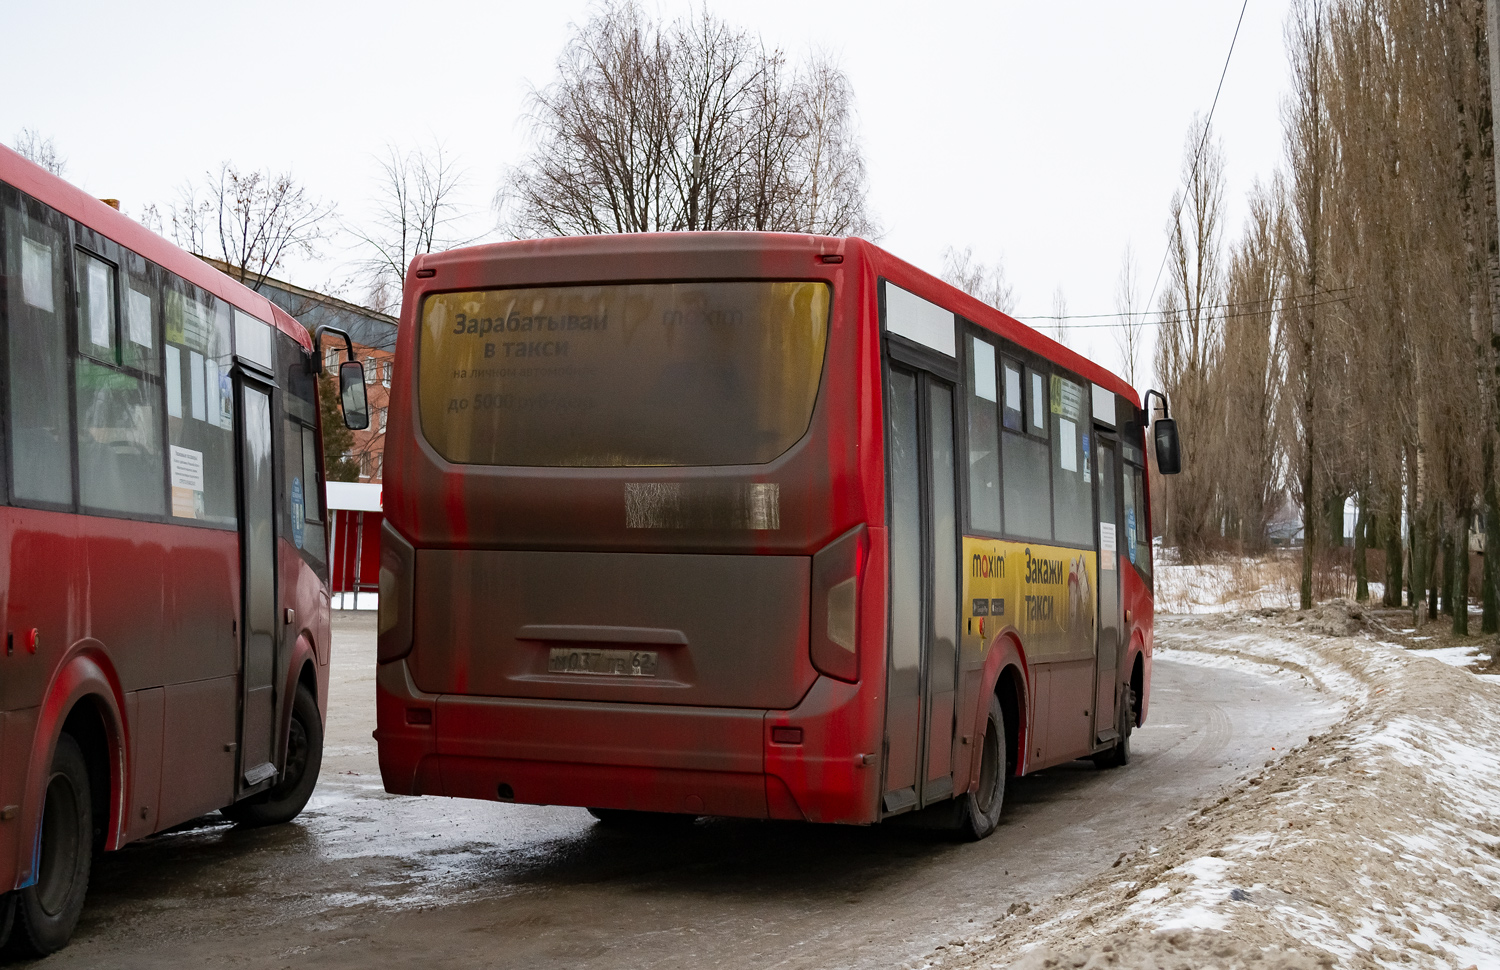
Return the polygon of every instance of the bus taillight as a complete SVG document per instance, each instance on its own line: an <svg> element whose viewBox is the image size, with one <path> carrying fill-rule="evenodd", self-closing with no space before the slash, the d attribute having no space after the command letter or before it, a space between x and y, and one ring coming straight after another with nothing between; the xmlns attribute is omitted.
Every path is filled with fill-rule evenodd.
<svg viewBox="0 0 1500 970"><path fill-rule="evenodd" d="M868 542L866 528L860 524L814 555L812 568L811 641L811 659L815 668L826 675L852 683L859 680L857 625L859 575L864 565Z"/></svg>

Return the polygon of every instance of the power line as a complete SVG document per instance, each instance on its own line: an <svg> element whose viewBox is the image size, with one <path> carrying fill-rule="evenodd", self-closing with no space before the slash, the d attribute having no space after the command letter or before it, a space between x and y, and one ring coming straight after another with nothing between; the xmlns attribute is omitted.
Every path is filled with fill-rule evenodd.
<svg viewBox="0 0 1500 970"><path fill-rule="evenodd" d="M1248 5L1248 0L1244 0L1231 43L1205 125L1202 139L1195 155L1191 178L1196 179L1198 168L1206 142L1211 132L1211 125L1222 88ZM1158 272L1146 304L1149 308L1153 300L1171 251L1171 239L1170 236Z"/></svg>
<svg viewBox="0 0 1500 970"><path fill-rule="evenodd" d="M1232 309L1316 298L1327 295L1352 292L1354 286L1331 289L1320 289L1314 293L1300 294L1200 306L1199 310ZM1128 313L1069 314L1065 315L1026 315L1012 314L1017 320L1053 320L1057 321L1089 319L1111 319L1118 320L1125 317L1143 317L1155 314L1162 314L1161 310L1144 310Z"/></svg>
<svg viewBox="0 0 1500 970"><path fill-rule="evenodd" d="M1225 314L1218 319L1225 320L1256 317L1264 317L1273 312L1295 309L1307 309L1349 303L1352 297L1344 296L1339 298L1285 306L1280 308L1255 310ZM1070 330L1079 329L1097 329L1118 327L1120 323L1094 323L1066 327ZM1161 311L1149 311L1150 313L1164 317L1160 320L1141 320L1137 326L1161 326L1170 322ZM1034 329L1062 329L1061 323L1041 324L1028 323L1026 318L1016 318ZM1060 319L1054 318L1038 317L1033 319ZM1136 316L1146 316L1144 312ZM1116 318L1124 315L1116 313ZM1252 305L1248 303L1240 306Z"/></svg>

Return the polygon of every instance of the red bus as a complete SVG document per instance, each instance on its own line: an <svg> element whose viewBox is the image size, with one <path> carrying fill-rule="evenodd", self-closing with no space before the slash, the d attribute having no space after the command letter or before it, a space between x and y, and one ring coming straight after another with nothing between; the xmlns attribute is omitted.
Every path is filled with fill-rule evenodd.
<svg viewBox="0 0 1500 970"><path fill-rule="evenodd" d="M0 148L0 586L5 624L0 682L0 938L22 953L45 954L65 945L84 903L92 856L217 809L241 823L267 824L295 817L308 799L320 768L330 643L322 456L314 344L303 327L265 299L7 149Z"/></svg>
<svg viewBox="0 0 1500 970"><path fill-rule="evenodd" d="M931 807L920 819L980 838L996 826L1007 778L1080 757L1120 765L1148 708L1152 645L1151 550L1145 454L1147 416L1127 383L1068 349L863 240L781 234L709 233L586 237L505 243L418 257L407 280L387 432L378 655L378 749L387 791L588 807L599 819L624 822L652 812L866 824ZM1158 421L1159 436L1175 448L1175 425Z"/></svg>

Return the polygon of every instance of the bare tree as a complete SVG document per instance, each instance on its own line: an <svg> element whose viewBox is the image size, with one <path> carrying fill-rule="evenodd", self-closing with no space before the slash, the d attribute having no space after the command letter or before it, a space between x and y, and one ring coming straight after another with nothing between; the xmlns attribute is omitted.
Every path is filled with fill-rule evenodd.
<svg viewBox="0 0 1500 970"><path fill-rule="evenodd" d="M243 171L225 161L217 174L208 172L205 183L185 185L178 203L164 217L155 206L148 206L142 221L159 232L168 221L174 242L192 252L220 259L230 267L230 275L257 291L268 276L277 271L289 256L316 258L327 233L327 222L335 208L312 197L288 173L274 174L270 171Z"/></svg>
<svg viewBox="0 0 1500 970"><path fill-rule="evenodd" d="M594 17L575 30L558 61L555 81L530 93L533 146L528 158L512 170L496 200L509 231L518 236L726 229L753 229L843 234L875 231L866 210L867 182L854 126L853 97L846 77L828 58L816 58L802 71L789 70L784 52L768 48L704 9L668 24L646 17L632 0L616 0L598 8Z"/></svg>
<svg viewBox="0 0 1500 970"><path fill-rule="evenodd" d="M1259 553L1265 546L1267 524L1280 502L1284 461L1281 433L1281 392L1284 381L1283 323L1286 311L1283 300L1287 279L1285 232L1286 206L1283 182L1279 178L1268 187L1256 182L1249 200L1249 216L1243 237L1230 253L1226 291L1230 309L1224 322L1222 345L1213 382L1222 403L1224 440L1218 451L1223 489L1221 511L1227 533L1237 539L1241 549Z"/></svg>
<svg viewBox="0 0 1500 970"><path fill-rule="evenodd" d="M985 303L1008 314L1014 311L1015 301L1013 288L1006 278L1002 261L997 260L992 264L986 264L975 259L972 246L967 246L961 251L949 246L943 253L943 267L940 275L943 280Z"/></svg>
<svg viewBox="0 0 1500 970"><path fill-rule="evenodd" d="M456 223L465 215L456 197L465 186L466 174L439 141L429 147L402 151L390 144L378 159L379 171L373 219L366 225L347 227L366 254L360 264L369 293L367 301L372 308L388 314L399 307L407 270L415 256L464 244L470 241L456 234Z"/></svg>
<svg viewBox="0 0 1500 970"><path fill-rule="evenodd" d="M805 135L799 139L802 185L794 197L800 204L798 229L817 234L879 236L881 232L867 209L867 174L854 123L854 93L846 75L827 55L818 54L808 66L796 90L796 103L804 120Z"/></svg>
<svg viewBox="0 0 1500 970"><path fill-rule="evenodd" d="M1068 305L1063 288L1060 283L1054 290L1052 301L1052 317L1054 322L1053 335L1056 340L1066 346L1070 344L1070 333L1068 323Z"/></svg>
<svg viewBox="0 0 1500 970"><path fill-rule="evenodd" d="M43 137L37 130L24 126L14 138L13 146L17 153L43 168L53 175L61 177L66 169L67 160L60 155L51 136Z"/></svg>
<svg viewBox="0 0 1500 970"><path fill-rule="evenodd" d="M1188 560L1201 555L1220 524L1213 515L1218 503L1218 476L1213 457L1213 445L1218 440L1217 407L1220 400L1211 383L1221 345L1223 314L1222 222L1225 160L1222 146L1203 119L1195 118L1189 130L1183 162L1183 186L1174 197L1169 228L1170 283L1162 295L1159 309L1162 320L1157 347L1157 372L1177 412L1183 451L1189 458L1181 475L1174 476L1165 490L1169 538L1177 543Z"/></svg>
<svg viewBox="0 0 1500 970"><path fill-rule="evenodd" d="M1133 387L1138 386L1139 363L1145 337L1146 319L1141 307L1142 301L1139 285L1137 264L1132 246L1128 242L1123 255L1121 270L1117 279L1115 300L1120 322L1115 338L1122 357L1127 382Z"/></svg>

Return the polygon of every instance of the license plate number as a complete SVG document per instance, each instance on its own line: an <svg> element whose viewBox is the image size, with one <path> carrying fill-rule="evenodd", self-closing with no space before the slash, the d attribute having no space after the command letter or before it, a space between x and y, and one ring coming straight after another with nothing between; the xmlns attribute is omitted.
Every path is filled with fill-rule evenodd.
<svg viewBox="0 0 1500 970"><path fill-rule="evenodd" d="M619 649L595 649L555 648L550 649L548 671L553 673L635 677L657 677L657 652Z"/></svg>

